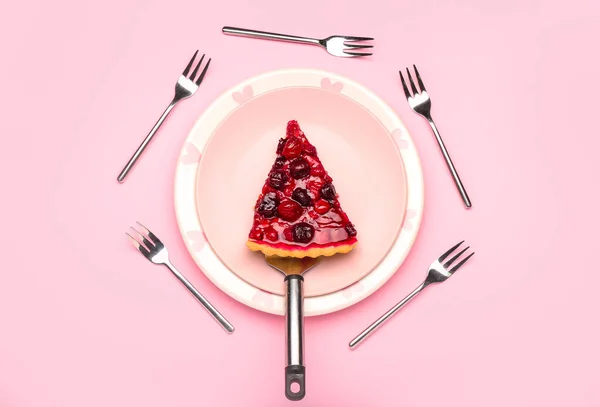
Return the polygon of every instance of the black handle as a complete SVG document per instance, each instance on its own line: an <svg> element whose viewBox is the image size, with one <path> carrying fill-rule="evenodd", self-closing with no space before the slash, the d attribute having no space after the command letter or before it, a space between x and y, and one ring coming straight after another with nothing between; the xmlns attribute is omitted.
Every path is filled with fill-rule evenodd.
<svg viewBox="0 0 600 407"><path fill-rule="evenodd" d="M286 392L285 391L286 396L289 400L296 401L303 399L305 395L305 367L301 365L292 365L286 367L285 370ZM294 389L292 385L297 384L298 388ZM293 390L298 390L294 392Z"/></svg>

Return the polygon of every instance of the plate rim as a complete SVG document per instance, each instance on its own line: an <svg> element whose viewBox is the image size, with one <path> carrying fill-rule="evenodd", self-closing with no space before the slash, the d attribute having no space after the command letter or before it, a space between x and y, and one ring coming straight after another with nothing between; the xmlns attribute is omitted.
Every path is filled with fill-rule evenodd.
<svg viewBox="0 0 600 407"><path fill-rule="evenodd" d="M267 71L248 78L226 89L200 114L189 131L181 148L177 161L174 181L174 202L177 224L188 253L203 274L222 291L239 302L257 310L277 315L284 315L284 297L263 290L245 281L224 265L206 241L199 250L189 233L203 233L200 224L195 195L197 184L196 179L202 156L216 129L246 101L235 101L236 94L243 96L246 89L251 85L264 85L263 80L274 82L264 90L251 95L248 100L273 90L302 86L320 88L337 92L362 106L387 129L398 151L405 170L405 181L407 190L405 210L401 227L390 249L375 268L355 283L341 290L318 296L305 298L305 316L321 315L338 311L360 302L377 291L399 270L410 252L419 232L424 208L424 180L420 157L406 126L395 111L380 97L370 89L348 77L326 70L306 68L288 68ZM220 119L215 119L215 126L204 136L200 147L191 142L197 134L201 133L204 122L210 120L216 109L223 104L230 105ZM191 228L184 225L182 212L187 204L194 211L197 225ZM189 163L185 157L190 144L198 151L198 162ZM276 84L280 78L307 82L300 85ZM181 180L184 175L194 195L190 204L189 191L183 189ZM393 271L377 273L387 261L398 264L391 264ZM206 270L218 267L224 270L219 273L213 273ZM379 107L384 116L373 113L373 107ZM407 169L407 157L412 165ZM237 289L229 287L235 282ZM341 83L339 90L334 86ZM399 249L403 249L403 253L397 253ZM395 263L389 257L395 257Z"/></svg>

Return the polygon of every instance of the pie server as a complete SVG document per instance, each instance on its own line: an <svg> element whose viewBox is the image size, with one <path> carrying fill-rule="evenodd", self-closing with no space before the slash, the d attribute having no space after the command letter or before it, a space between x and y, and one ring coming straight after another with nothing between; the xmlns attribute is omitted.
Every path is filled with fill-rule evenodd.
<svg viewBox="0 0 600 407"><path fill-rule="evenodd" d="M286 333L286 356L285 379L285 394L288 399L295 401L303 399L305 395L305 371L303 351L304 345L304 329L303 324L304 320L303 309L303 274L314 267L319 263L320 258L295 258L272 256L266 256L266 260L269 265L285 275L286 294L285 303ZM291 387L295 384L298 386L297 391Z"/></svg>

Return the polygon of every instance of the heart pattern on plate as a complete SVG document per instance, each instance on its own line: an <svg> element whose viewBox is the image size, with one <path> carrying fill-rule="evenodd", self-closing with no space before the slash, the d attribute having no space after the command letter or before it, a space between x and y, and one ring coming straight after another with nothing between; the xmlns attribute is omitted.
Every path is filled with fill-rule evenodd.
<svg viewBox="0 0 600 407"><path fill-rule="evenodd" d="M406 230L411 231L413 227L411 220L415 218L417 214L417 211L411 209L407 209L404 221L402 228Z"/></svg>
<svg viewBox="0 0 600 407"><path fill-rule="evenodd" d="M191 249L196 252L202 251L202 250L206 244L206 237L204 233L200 231L188 231L187 234L186 234L191 243Z"/></svg>
<svg viewBox="0 0 600 407"><path fill-rule="evenodd" d="M391 134L393 138L396 142L400 149L405 149L409 147L408 141L404 138L404 132L400 129L394 129Z"/></svg>
<svg viewBox="0 0 600 407"><path fill-rule="evenodd" d="M201 156L201 154L197 147L193 144L189 142L185 144L184 153L181 157L181 163L185 165L194 164L199 163Z"/></svg>
<svg viewBox="0 0 600 407"><path fill-rule="evenodd" d="M343 89L343 83L340 82L332 83L330 79L328 78L323 78L321 82L321 88L338 93Z"/></svg>
<svg viewBox="0 0 600 407"><path fill-rule="evenodd" d="M240 104L242 104L248 101L253 98L254 94L253 90L251 86L247 86L243 88L241 92L234 92L232 96L235 101Z"/></svg>
<svg viewBox="0 0 600 407"><path fill-rule="evenodd" d="M276 315L285 315L284 299L281 294L274 294L272 290L262 290L240 278L223 263L213 247L218 242L207 229L207 236L212 236L209 243L202 234L203 224L199 222L197 199L198 177L198 165L206 159L205 148L211 138L207 136L217 130L220 124L239 110L249 109L262 103L263 95L296 88L312 88L314 96L334 100L338 98L354 100L375 116L381 122L382 138L388 146L391 136L397 149L393 154L399 153L406 168L407 182L406 188L409 192L397 225L401 228L400 237L391 249L396 255L392 257L391 266L378 273L370 273L358 282L343 285L335 292L305 298L305 316L322 315L345 308L370 295L380 287L382 278L386 279L396 271L414 242L422 211L422 198L419 192L422 185L422 173L414 141L397 116L391 109L382 109L379 98L355 82L332 73L313 69L301 70L286 69L255 77L237 85L216 100L215 107L205 111L186 139L189 146L183 145L176 170L175 207L182 236L194 261L205 275L221 289L233 298L250 307ZM416 214L411 211L406 215L407 208L415 209Z"/></svg>
<svg viewBox="0 0 600 407"><path fill-rule="evenodd" d="M252 298L252 301L262 305L267 308L268 308L272 309L274 305L274 301L273 296L268 293L264 291L259 289L255 293Z"/></svg>
<svg viewBox="0 0 600 407"><path fill-rule="evenodd" d="M362 292L364 288L363 284L359 281L358 282L342 290L342 295L346 298L350 298L356 294Z"/></svg>

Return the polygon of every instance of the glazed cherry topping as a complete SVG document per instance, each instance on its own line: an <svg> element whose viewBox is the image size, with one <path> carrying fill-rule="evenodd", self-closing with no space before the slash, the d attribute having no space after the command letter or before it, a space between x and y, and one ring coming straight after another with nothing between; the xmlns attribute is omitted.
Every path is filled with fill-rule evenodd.
<svg viewBox="0 0 600 407"><path fill-rule="evenodd" d="M341 222L342 221L344 223L350 223L349 219L346 213L342 211L340 211Z"/></svg>
<svg viewBox="0 0 600 407"><path fill-rule="evenodd" d="M293 222L299 219L303 212L303 208L296 202L292 200L286 198L281 201L278 207L277 211L280 218L284 220L289 222Z"/></svg>
<svg viewBox="0 0 600 407"><path fill-rule="evenodd" d="M326 173L323 166L320 164L311 167L311 175L319 177L322 177Z"/></svg>
<svg viewBox="0 0 600 407"><path fill-rule="evenodd" d="M321 196L325 199L330 200L334 200L337 196L335 188L332 183L326 183L321 189Z"/></svg>
<svg viewBox="0 0 600 407"><path fill-rule="evenodd" d="M268 227L264 229L264 234L266 239L274 242L278 240L279 236L278 232L272 227Z"/></svg>
<svg viewBox="0 0 600 407"><path fill-rule="evenodd" d="M310 196L309 195L307 190L303 188L295 188L292 194L292 198L303 206L306 207L310 206L312 204L312 200Z"/></svg>
<svg viewBox="0 0 600 407"><path fill-rule="evenodd" d="M307 180L306 184L309 190L314 196L316 198L318 198L320 194L321 188L323 187L324 183L321 179L317 178Z"/></svg>
<svg viewBox="0 0 600 407"><path fill-rule="evenodd" d="M269 178L269 185L274 188L277 189L281 189L284 185L285 181L287 180L287 176L286 175L283 171L279 170L270 173Z"/></svg>
<svg viewBox="0 0 600 407"><path fill-rule="evenodd" d="M284 196L288 197L292 196L293 192L295 188L295 183L292 181L294 180L289 180L292 182L290 182L284 187L283 192Z"/></svg>
<svg viewBox="0 0 600 407"><path fill-rule="evenodd" d="M278 144L276 152L277 154L281 154L283 151L286 141L286 139L282 138L280 138Z"/></svg>
<svg viewBox="0 0 600 407"><path fill-rule="evenodd" d="M317 156L317 151L315 147L313 145L306 141L304 145L304 150L306 153L307 154L311 156Z"/></svg>
<svg viewBox="0 0 600 407"><path fill-rule="evenodd" d="M288 122L285 138L278 139L277 154L262 190L261 196L256 204L253 226L249 233L250 239L258 240L275 247L295 244L324 246L355 238L357 231L340 205L332 179L325 169L318 156L317 150L308 140L296 121L292 120Z"/></svg>
<svg viewBox="0 0 600 407"><path fill-rule="evenodd" d="M253 229L252 229L249 235L250 238L253 239L258 240L262 240L264 233L263 235L263 231L257 228Z"/></svg>
<svg viewBox="0 0 600 407"><path fill-rule="evenodd" d="M285 157L279 156L275 161L273 168L278 169L283 168L284 164L285 166L286 161Z"/></svg>
<svg viewBox="0 0 600 407"><path fill-rule="evenodd" d="M330 208L330 203L323 199L319 199L319 200L315 202L314 208L317 213L322 215L328 212Z"/></svg>
<svg viewBox="0 0 600 407"><path fill-rule="evenodd" d="M308 243L314 238L315 230L313 226L305 222L301 222L295 225L294 225L292 233L294 241L298 243Z"/></svg>
<svg viewBox="0 0 600 407"><path fill-rule="evenodd" d="M290 120L287 124L286 133L287 137L296 137L300 136L302 132L299 125L296 120Z"/></svg>
<svg viewBox="0 0 600 407"><path fill-rule="evenodd" d="M294 241L292 227L288 227L283 231L284 237L287 241L293 242Z"/></svg>
<svg viewBox="0 0 600 407"><path fill-rule="evenodd" d="M307 177L310 173L310 167L308 161L303 158L297 158L290 163L290 173L293 178L297 179L301 179Z"/></svg>
<svg viewBox="0 0 600 407"><path fill-rule="evenodd" d="M288 139L282 152L283 156L288 159L292 159L298 157L302 152L303 146L303 142L301 138L297 137L288 138Z"/></svg>
<svg viewBox="0 0 600 407"><path fill-rule="evenodd" d="M277 207L279 204L279 199L276 193L272 192L268 192L270 193L265 194L258 207L257 210L258 213L267 218L271 218L276 216L277 211Z"/></svg>

